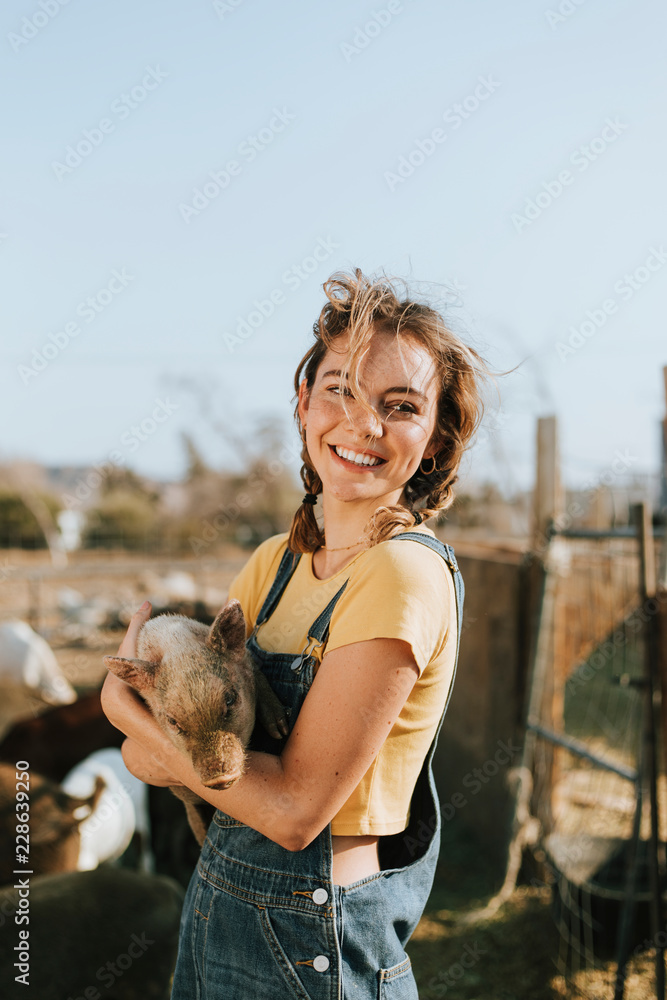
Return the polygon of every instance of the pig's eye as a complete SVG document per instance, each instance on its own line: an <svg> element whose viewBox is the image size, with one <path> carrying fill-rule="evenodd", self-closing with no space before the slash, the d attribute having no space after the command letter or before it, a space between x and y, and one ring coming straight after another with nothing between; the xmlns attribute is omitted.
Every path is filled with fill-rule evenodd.
<svg viewBox="0 0 667 1000"><path fill-rule="evenodd" d="M233 706L237 701L238 695L236 691L231 691L227 693L225 700L226 706L229 708Z"/></svg>
<svg viewBox="0 0 667 1000"><path fill-rule="evenodd" d="M167 722L173 727L178 730L179 733L183 733L184 731L174 718L167 716Z"/></svg>

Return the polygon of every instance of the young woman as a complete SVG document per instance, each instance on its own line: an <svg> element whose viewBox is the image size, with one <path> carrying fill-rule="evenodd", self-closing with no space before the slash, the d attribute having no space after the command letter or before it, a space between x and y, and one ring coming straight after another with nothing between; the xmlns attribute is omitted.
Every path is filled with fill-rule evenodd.
<svg viewBox="0 0 667 1000"><path fill-rule="evenodd" d="M217 808L184 904L172 1000L234 1000L418 998L405 945L422 915L433 881L439 845L440 813L431 770L433 752L455 679L464 589L453 551L422 523L450 506L460 461L482 415L480 384L489 372L480 356L449 331L437 310L400 296L386 279L370 280L358 271L333 275L324 285L327 301L314 328L315 341L298 366L296 418L303 442L301 476L307 492L289 531L260 544L229 590L241 602L248 628L247 647L287 708L291 732L275 754L250 751L243 776L223 792L204 787L159 729L132 690L110 674L102 696L108 716L128 737L122 750L130 771L149 783L186 785ZM151 611L147 605L135 615L119 652L135 657L136 635Z"/></svg>

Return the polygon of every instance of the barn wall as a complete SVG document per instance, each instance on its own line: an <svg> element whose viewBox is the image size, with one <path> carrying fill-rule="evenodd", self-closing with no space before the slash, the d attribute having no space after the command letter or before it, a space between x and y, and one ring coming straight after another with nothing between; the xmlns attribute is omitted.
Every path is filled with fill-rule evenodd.
<svg viewBox="0 0 667 1000"><path fill-rule="evenodd" d="M466 553L465 544L454 545L466 588L460 655L454 689L434 758L434 773L443 812L443 828L449 823L461 824L470 828L488 856L494 859L501 874L508 846L513 804L507 779L510 768L520 763L526 654L525 620L527 572L519 552Z"/></svg>

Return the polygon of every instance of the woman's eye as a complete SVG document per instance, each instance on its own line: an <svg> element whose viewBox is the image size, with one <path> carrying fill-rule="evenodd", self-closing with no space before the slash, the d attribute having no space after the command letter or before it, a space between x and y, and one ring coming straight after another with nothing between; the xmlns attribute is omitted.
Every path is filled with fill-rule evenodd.
<svg viewBox="0 0 667 1000"><path fill-rule="evenodd" d="M386 408L394 412L407 413L416 413L416 410L413 405L407 402L403 402L399 403L388 403Z"/></svg>
<svg viewBox="0 0 667 1000"><path fill-rule="evenodd" d="M340 385L334 385L329 387L328 386L328 391L338 395L342 395L350 397L352 394L348 388L344 388L341 393Z"/></svg>

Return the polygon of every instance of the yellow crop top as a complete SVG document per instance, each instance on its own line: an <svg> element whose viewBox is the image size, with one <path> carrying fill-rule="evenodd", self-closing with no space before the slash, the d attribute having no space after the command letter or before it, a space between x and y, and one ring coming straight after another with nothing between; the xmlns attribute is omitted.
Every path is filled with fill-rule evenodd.
<svg viewBox="0 0 667 1000"><path fill-rule="evenodd" d="M255 636L259 645L268 651L300 655L306 644L308 628L347 578L349 582L333 612L327 646L314 652L319 666L323 653L351 643L380 637L403 639L410 644L420 675L377 756L353 793L332 820L332 835L384 835L400 832L408 826L410 799L423 762L431 744L452 682L455 659L457 626L455 589L450 569L441 555L418 542L395 544L388 540L361 552L332 577L320 581L313 573L312 554L303 554L275 610ZM250 634L285 551L288 535L283 533L262 542L230 586L229 597L240 600ZM424 525L414 529L435 536Z"/></svg>

